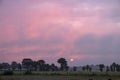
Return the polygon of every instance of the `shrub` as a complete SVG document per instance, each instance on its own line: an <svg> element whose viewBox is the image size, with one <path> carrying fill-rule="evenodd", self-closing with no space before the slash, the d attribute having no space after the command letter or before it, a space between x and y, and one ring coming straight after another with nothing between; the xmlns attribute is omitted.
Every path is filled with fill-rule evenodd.
<svg viewBox="0 0 120 80"><path fill-rule="evenodd" d="M5 71L4 70L3 75L13 75L13 71Z"/></svg>
<svg viewBox="0 0 120 80"><path fill-rule="evenodd" d="M32 73L32 71L27 71L23 74L27 75L31 75Z"/></svg>
<svg viewBox="0 0 120 80"><path fill-rule="evenodd" d="M96 74L94 73L92 73L91 76L96 76Z"/></svg>
<svg viewBox="0 0 120 80"><path fill-rule="evenodd" d="M50 73L50 75L57 76L61 75L63 74L57 73Z"/></svg>
<svg viewBox="0 0 120 80"><path fill-rule="evenodd" d="M2 80L1 77L0 80Z"/></svg>

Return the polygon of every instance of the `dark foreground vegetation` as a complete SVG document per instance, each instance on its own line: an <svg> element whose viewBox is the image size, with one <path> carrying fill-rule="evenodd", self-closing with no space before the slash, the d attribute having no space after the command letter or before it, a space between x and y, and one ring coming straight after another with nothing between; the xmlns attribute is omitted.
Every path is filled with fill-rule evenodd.
<svg viewBox="0 0 120 80"><path fill-rule="evenodd" d="M95 77L97 76L92 77L86 76L87 77L80 76L74 77L76 76L2 76L0 80L120 80L120 78L118 77L114 77L108 78L110 77L104 77L106 76L102 77L101 76L99 77Z"/></svg>
<svg viewBox="0 0 120 80"><path fill-rule="evenodd" d="M12 75L2 75L0 76L0 80L120 80L120 74L117 72L108 72L110 73L102 72L83 72L71 71L69 72L67 71L53 72L54 71L50 72L52 71L47 72L49 71L45 72L33 71L29 74L25 74L25 72L23 71L19 72L21 71L17 72L19 71L14 71L14 75L10 76Z"/></svg>
<svg viewBox="0 0 120 80"><path fill-rule="evenodd" d="M108 72L110 73L106 72L87 72L71 71L42 71L44 72L36 71L29 71L31 72L27 71L29 72L25 71L13 71L12 77L11 75L1 75L0 76L0 80L110 80L108 79L115 80L120 80L120 76L119 72ZM0 73L2 74L2 72ZM4 71L3 72L4 74Z"/></svg>
<svg viewBox="0 0 120 80"><path fill-rule="evenodd" d="M81 71L83 72L79 71L41 71L43 72L37 71L0 71L0 76L13 76L14 75L18 76L22 76L26 75L24 76L28 75L41 76L102 76L115 77L120 77L120 73L118 72L85 72Z"/></svg>

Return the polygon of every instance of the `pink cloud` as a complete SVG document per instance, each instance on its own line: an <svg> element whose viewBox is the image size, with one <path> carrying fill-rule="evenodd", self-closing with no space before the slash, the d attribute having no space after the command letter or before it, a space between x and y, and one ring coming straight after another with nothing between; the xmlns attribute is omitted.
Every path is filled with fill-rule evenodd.
<svg viewBox="0 0 120 80"><path fill-rule="evenodd" d="M3 62L5 58L6 60L7 61L18 60L18 61L25 57L28 57L36 59L43 58L57 58L61 57L74 58L78 60L86 59L87 57L91 58L95 58L101 55L97 54L98 51L98 54L101 49L105 51L101 52L102 54L110 51L111 47L107 46L108 47L109 47L108 51L105 50L101 47L104 47L104 42L108 41L114 44L115 45L111 45L114 49L112 54L118 49L116 45L118 43L119 45L119 38L117 38L119 35L119 27L118 23L115 22L106 16L109 12L115 8L110 5L99 4L97 5L91 5L91 3L87 2L87 4L79 3L79 5L78 6L76 2L73 3L77 5L66 4L68 5L62 4L64 1L59 3L57 2L47 1L39 2L29 1L31 2L23 1L19 1L22 3L17 3L11 2L11 4L5 6L5 3L2 9L0 11L1 11L0 15L2 15L2 17L0 20L3 23L0 23L0 46L2 53L0 53L3 57L1 59ZM89 40L89 37L84 39L83 38L83 42L80 42L76 43L80 46L75 47L77 46L75 44L77 40L81 40L81 38L86 37L86 35L90 35L94 36L92 40L94 41L92 43L91 41L91 37ZM110 40L113 39L113 41L109 41L109 35L111 36ZM104 40L104 37L108 37L108 40ZM92 53L92 52L96 52L96 55ZM7 4L10 3L9 0ZM120 51L118 50L119 51L115 53L117 53ZM15 5L18 4L20 5ZM108 7L111 6L110 8ZM103 38L103 43L102 41Z"/></svg>

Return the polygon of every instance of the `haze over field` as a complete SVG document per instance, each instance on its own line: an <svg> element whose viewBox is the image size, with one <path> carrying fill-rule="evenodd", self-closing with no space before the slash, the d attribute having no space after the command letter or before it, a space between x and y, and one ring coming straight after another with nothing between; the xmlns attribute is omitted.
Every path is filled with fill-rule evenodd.
<svg viewBox="0 0 120 80"><path fill-rule="evenodd" d="M61 57L64 57L68 59L69 65L74 65L95 64L100 63L109 64L113 62L119 62L120 60L120 0L0 0L0 62L7 62L16 61L20 62L23 58L31 58L35 60L43 59L50 63L56 63L57 59Z"/></svg>

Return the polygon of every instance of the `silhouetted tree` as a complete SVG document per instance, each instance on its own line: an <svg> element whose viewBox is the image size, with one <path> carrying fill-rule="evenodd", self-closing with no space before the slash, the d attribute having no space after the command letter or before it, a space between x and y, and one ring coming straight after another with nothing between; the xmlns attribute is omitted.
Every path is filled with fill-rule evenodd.
<svg viewBox="0 0 120 80"><path fill-rule="evenodd" d="M43 60L38 60L37 63L39 67L39 71L45 71L45 61Z"/></svg>
<svg viewBox="0 0 120 80"><path fill-rule="evenodd" d="M90 73L92 70L92 68L90 66L89 69Z"/></svg>
<svg viewBox="0 0 120 80"><path fill-rule="evenodd" d="M27 70L32 70L32 67L33 63L32 59L26 58L27 59L23 59L22 64L23 68Z"/></svg>
<svg viewBox="0 0 120 80"><path fill-rule="evenodd" d="M83 65L82 70L85 71L85 66L84 67Z"/></svg>
<svg viewBox="0 0 120 80"><path fill-rule="evenodd" d="M2 64L0 62L0 70L4 69L3 68Z"/></svg>
<svg viewBox="0 0 120 80"><path fill-rule="evenodd" d="M6 70L10 70L10 64L8 63L2 63L1 66L2 64L2 69Z"/></svg>
<svg viewBox="0 0 120 80"><path fill-rule="evenodd" d="M99 64L99 68L101 72L102 72L105 66L104 64Z"/></svg>
<svg viewBox="0 0 120 80"><path fill-rule="evenodd" d="M56 71L56 67L55 64L51 64L51 69L52 71Z"/></svg>
<svg viewBox="0 0 120 80"><path fill-rule="evenodd" d="M44 65L46 66L46 71L49 71L51 67L50 66L49 64Z"/></svg>
<svg viewBox="0 0 120 80"><path fill-rule="evenodd" d="M110 71L109 66L106 66L106 72L109 72Z"/></svg>
<svg viewBox="0 0 120 80"><path fill-rule="evenodd" d="M73 71L77 71L77 67L75 65L73 68Z"/></svg>
<svg viewBox="0 0 120 80"><path fill-rule="evenodd" d="M116 63L114 61L111 66L114 72L115 70L116 72Z"/></svg>
<svg viewBox="0 0 120 80"><path fill-rule="evenodd" d="M21 72L22 68L22 66L19 62L18 64L18 68Z"/></svg>
<svg viewBox="0 0 120 80"><path fill-rule="evenodd" d="M119 72L120 72L120 65L118 64L116 64L116 71Z"/></svg>
<svg viewBox="0 0 120 80"><path fill-rule="evenodd" d="M86 70L89 71L91 70L89 69L91 69L89 65L86 65Z"/></svg>
<svg viewBox="0 0 120 80"><path fill-rule="evenodd" d="M82 69L83 71L87 70L85 71L90 71L91 73L92 69L89 65L85 65L87 66L83 66Z"/></svg>
<svg viewBox="0 0 120 80"><path fill-rule="evenodd" d="M113 72L114 70L113 71L113 67L114 66L110 65L110 71Z"/></svg>
<svg viewBox="0 0 120 80"><path fill-rule="evenodd" d="M11 64L12 71L13 70L14 70L18 69L18 65L17 62L13 61Z"/></svg>
<svg viewBox="0 0 120 80"><path fill-rule="evenodd" d="M64 71L62 70L68 70L69 67L67 66L67 62L65 58L61 58L56 61L60 64L60 70Z"/></svg>
<svg viewBox="0 0 120 80"><path fill-rule="evenodd" d="M35 70L43 71L56 71L61 70L62 71L66 70L66 72L69 68L69 65L68 67L67 62L65 58L60 58L56 61L60 64L60 68L57 67L54 63L50 65L49 64L45 64L47 63L43 60L33 61L33 60L29 58L26 58L22 60L22 64L20 63L18 63L14 61L11 63L11 65L8 63L0 63L0 70L12 70L10 69L15 70L23 70L21 69L30 71L33 70L37 71ZM106 71L106 72L111 71L115 71L120 72L120 65L115 63L114 61L110 66L106 66L103 64L96 65L97 68L99 65L99 70L102 72L105 67ZM93 69L88 65L84 66L82 68L83 71L87 70L85 71L90 71ZM73 71L76 71L77 69L77 68L75 65L73 68Z"/></svg>
<svg viewBox="0 0 120 80"><path fill-rule="evenodd" d="M37 61L33 61L33 70L37 71Z"/></svg>

